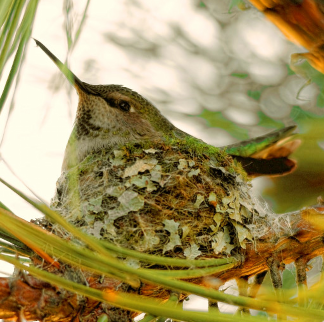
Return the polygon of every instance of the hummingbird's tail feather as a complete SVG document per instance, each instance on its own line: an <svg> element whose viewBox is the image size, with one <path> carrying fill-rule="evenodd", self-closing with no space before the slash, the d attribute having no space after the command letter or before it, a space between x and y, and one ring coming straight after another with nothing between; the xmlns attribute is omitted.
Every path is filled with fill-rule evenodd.
<svg viewBox="0 0 324 322"><path fill-rule="evenodd" d="M291 154L300 146L301 142L301 140L297 139L291 141L287 141L293 137L291 136L288 137L282 140L280 140L274 144L269 146L269 147L254 154L250 157L257 158L265 159L280 158L287 157Z"/></svg>
<svg viewBox="0 0 324 322"><path fill-rule="evenodd" d="M279 144L283 142L282 140L287 140L287 138L291 137L292 133L296 128L296 126L290 126L282 129L273 131L262 136L261 136L236 143L225 147L227 153L231 155L235 155L243 157L249 157L254 156L261 151L263 151L268 148L275 144Z"/></svg>
<svg viewBox="0 0 324 322"><path fill-rule="evenodd" d="M244 169L250 176L255 177L262 175L273 176L284 175L290 173L296 169L297 165L296 161L289 159L286 157L281 157L269 159L257 159L250 157L242 157L233 155L232 157L241 163Z"/></svg>
<svg viewBox="0 0 324 322"><path fill-rule="evenodd" d="M279 175L283 175L294 171L296 167L296 162L288 158L300 145L301 141L297 139L289 141L293 135L292 133L296 128L296 126L290 126L279 130L268 133L268 134L231 145L226 148L227 153L231 155L235 159L242 163L245 170L250 176L268 175L272 176Z"/></svg>

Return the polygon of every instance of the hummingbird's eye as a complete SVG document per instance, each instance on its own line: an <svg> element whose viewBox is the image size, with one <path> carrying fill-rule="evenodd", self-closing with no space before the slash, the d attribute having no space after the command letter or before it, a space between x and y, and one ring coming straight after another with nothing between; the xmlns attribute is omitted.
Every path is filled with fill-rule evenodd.
<svg viewBox="0 0 324 322"><path fill-rule="evenodd" d="M127 112L129 111L131 107L129 103L130 102L124 101L120 101L118 105L118 107L122 110Z"/></svg>

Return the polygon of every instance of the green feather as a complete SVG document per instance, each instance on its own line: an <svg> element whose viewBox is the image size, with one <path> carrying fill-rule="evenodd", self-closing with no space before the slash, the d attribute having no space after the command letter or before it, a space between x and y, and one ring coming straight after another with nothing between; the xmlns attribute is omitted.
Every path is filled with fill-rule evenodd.
<svg viewBox="0 0 324 322"><path fill-rule="evenodd" d="M228 154L233 155L244 157L249 157L252 155L265 149L279 141L291 135L291 134L296 128L296 126L290 126L279 130L276 130L265 135L261 136L251 139L247 140L231 145L224 147Z"/></svg>

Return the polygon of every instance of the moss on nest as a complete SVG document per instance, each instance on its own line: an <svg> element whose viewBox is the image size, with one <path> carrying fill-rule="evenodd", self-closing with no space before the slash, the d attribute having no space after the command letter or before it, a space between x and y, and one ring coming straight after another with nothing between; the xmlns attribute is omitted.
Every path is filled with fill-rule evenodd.
<svg viewBox="0 0 324 322"><path fill-rule="evenodd" d="M240 165L235 163L224 151L207 145L199 146L197 139L191 140L182 141L177 140L166 143L135 144L110 150L102 150L91 154L77 166L62 174L57 183L57 190L50 206L76 226L99 238L108 240L118 245L144 252L166 256L192 259L227 256L239 253L253 240L251 229L259 215L255 207L255 201L250 195L250 186ZM53 230L62 231L54 225Z"/></svg>

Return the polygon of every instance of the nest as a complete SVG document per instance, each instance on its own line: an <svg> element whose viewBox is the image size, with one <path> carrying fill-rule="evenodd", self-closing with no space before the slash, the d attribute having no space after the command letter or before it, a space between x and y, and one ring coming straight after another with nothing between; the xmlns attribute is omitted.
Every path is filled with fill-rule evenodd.
<svg viewBox="0 0 324 322"><path fill-rule="evenodd" d="M171 257L194 259L222 257L242 253L248 244L254 241L253 229L262 225L265 219L260 212L260 207L250 193L251 185L244 178L242 170L231 157L218 150L211 156L205 153L195 152L191 149L181 148L174 144L155 143L154 149L145 147L140 144L116 149L95 151L75 167L63 173L58 180L55 196L50 206L77 227L98 238L108 240L116 245L147 253ZM54 224L52 228L57 235L71 239L61 228Z"/></svg>

